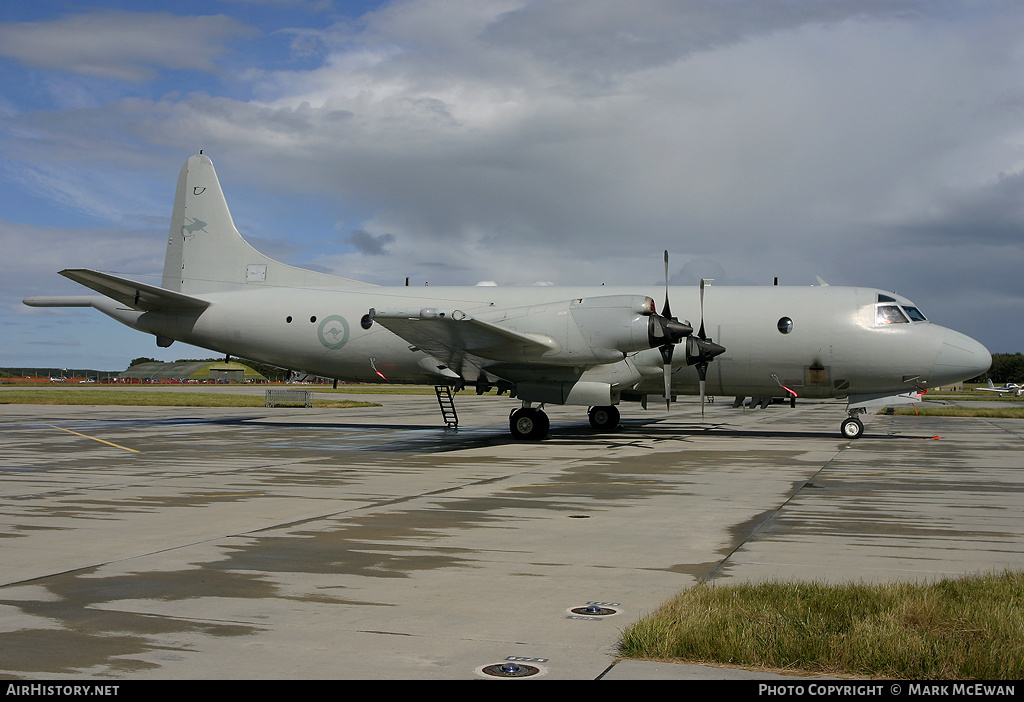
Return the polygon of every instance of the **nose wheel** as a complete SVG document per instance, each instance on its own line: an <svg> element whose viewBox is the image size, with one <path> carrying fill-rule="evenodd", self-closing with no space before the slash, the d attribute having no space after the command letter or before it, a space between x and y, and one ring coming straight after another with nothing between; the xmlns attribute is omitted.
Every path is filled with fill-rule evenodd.
<svg viewBox="0 0 1024 702"><path fill-rule="evenodd" d="M864 428L863 423L856 417L850 416L841 423L841 435L847 439L857 439L862 435Z"/></svg>

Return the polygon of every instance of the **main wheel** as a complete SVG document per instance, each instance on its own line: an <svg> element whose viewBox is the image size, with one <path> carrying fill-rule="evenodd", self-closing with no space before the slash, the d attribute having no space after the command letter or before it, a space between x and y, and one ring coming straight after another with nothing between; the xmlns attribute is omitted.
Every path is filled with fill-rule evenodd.
<svg viewBox="0 0 1024 702"><path fill-rule="evenodd" d="M618 426L620 418L619 410L614 406L599 406L588 409L588 418L593 428L599 430L603 430L612 429Z"/></svg>
<svg viewBox="0 0 1024 702"><path fill-rule="evenodd" d="M862 434L864 429L863 423L855 417L850 416L841 423L841 433L844 438L851 439L859 438Z"/></svg>
<svg viewBox="0 0 1024 702"><path fill-rule="evenodd" d="M514 438L536 440L544 438L548 433L550 426L548 417L542 410L526 407L515 410L510 417L510 430Z"/></svg>

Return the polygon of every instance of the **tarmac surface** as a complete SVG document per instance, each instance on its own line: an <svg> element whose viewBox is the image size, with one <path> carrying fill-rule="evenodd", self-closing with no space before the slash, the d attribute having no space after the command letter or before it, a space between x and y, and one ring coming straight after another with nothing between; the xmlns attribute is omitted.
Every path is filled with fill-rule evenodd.
<svg viewBox="0 0 1024 702"><path fill-rule="evenodd" d="M703 421L696 402L676 404L670 412L624 404L621 429L600 435L590 428L583 408L548 407L552 430L545 442L518 442L507 433L512 399L459 395L460 429L446 431L433 396L371 396L383 406L365 409L0 406L0 679L494 679L486 671L514 660L545 679L780 679L767 672L618 660L615 647L622 629L695 583L794 579L845 582L919 581L1024 567L1024 421L867 415L865 436L852 442L839 437L842 402L734 410L727 401L708 406ZM572 611L592 604L610 613L597 615Z"/></svg>

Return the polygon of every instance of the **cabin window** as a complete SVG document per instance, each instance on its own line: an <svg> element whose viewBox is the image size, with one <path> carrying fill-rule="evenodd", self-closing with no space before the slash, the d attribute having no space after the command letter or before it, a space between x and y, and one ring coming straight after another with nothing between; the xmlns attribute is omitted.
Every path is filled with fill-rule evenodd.
<svg viewBox="0 0 1024 702"><path fill-rule="evenodd" d="M783 334L789 334L793 330L794 324L792 319L788 317L783 317L778 321L777 326L778 330Z"/></svg>
<svg viewBox="0 0 1024 702"><path fill-rule="evenodd" d="M908 319L904 314L899 306L894 304L885 304L883 305L878 305L876 309L876 325L886 325L898 323L908 323Z"/></svg>

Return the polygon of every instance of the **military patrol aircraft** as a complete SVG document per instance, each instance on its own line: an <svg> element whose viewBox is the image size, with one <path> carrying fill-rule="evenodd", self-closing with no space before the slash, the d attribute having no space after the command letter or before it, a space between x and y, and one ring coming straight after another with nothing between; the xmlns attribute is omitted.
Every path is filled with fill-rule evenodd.
<svg viewBox="0 0 1024 702"><path fill-rule="evenodd" d="M178 180L161 287L93 270L65 269L61 274L97 292L99 296L35 297L23 301L33 307L92 307L137 330L154 335L163 348L177 340L223 353L344 380L428 384L449 392L471 386L480 394L494 387L521 403L510 415L510 431L517 439L543 439L550 426L542 406L552 404L588 407L589 420L597 430L618 426L620 402L671 401L684 394L704 395L768 398L847 398L849 417L841 423L841 435L859 438L864 428L857 415L870 409L918 399L928 387L962 381L988 370L992 356L979 342L928 321L912 302L895 294L867 288L828 286L712 287L704 280L690 289L668 289L668 256L665 252L665 290L643 286L623 288L382 287L282 264L256 251L237 232L211 160L201 152L186 161ZM697 325L673 315L683 298ZM665 297L659 314L654 298Z"/></svg>

